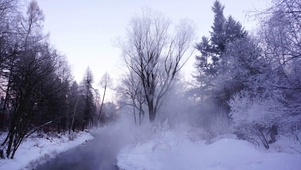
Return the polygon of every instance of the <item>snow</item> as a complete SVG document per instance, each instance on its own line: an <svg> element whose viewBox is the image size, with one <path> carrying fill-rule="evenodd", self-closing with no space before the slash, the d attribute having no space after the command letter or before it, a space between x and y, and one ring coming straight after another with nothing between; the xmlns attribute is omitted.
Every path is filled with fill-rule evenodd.
<svg viewBox="0 0 301 170"><path fill-rule="evenodd" d="M17 152L13 160L10 159L0 160L0 170L16 169L32 169L37 165L45 162L54 157L59 153L80 145L94 138L90 133L101 133L106 132L115 133L119 132L118 139L127 144L119 152L117 158L117 166L122 170L204 170L267 170L271 169L276 170L300 170L301 165L300 142L295 143L287 137L279 137L277 142L268 150L252 144L246 141L236 139L234 135L228 135L220 136L214 139L207 140L203 140L204 132L197 128L192 128L183 124L179 124L172 128L165 124L157 126L148 125L142 126L130 126L124 122L118 122L117 126L110 126L98 129L93 129L89 132L83 132L61 135L50 134L39 137L36 134L26 139Z"/></svg>
<svg viewBox="0 0 301 170"><path fill-rule="evenodd" d="M10 169L12 170L23 169L32 169L39 164L44 163L50 159L55 157L58 154L80 145L94 138L90 133L86 132L77 132L79 133L74 133L62 135L46 135L39 137L35 134L25 140L20 146L15 155L14 159L0 159L0 170L6 170ZM4 137L4 133L1 137L2 138Z"/></svg>
<svg viewBox="0 0 301 170"><path fill-rule="evenodd" d="M271 150L266 150L257 147L246 141L230 138L232 139L220 139L211 144L206 144L205 140L196 139L191 133L183 131L169 129L158 132L152 136L152 139L142 141L127 147L121 150L117 158L118 162L117 163L118 167L125 170L181 170L185 169L194 170L242 170L267 170L271 169L276 170L300 170L301 164L301 154L299 153L278 152Z"/></svg>

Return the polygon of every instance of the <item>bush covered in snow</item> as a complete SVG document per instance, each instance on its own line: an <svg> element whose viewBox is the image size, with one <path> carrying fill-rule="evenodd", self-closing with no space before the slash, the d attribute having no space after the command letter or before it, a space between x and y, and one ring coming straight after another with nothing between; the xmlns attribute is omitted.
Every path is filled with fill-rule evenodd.
<svg viewBox="0 0 301 170"><path fill-rule="evenodd" d="M300 166L300 154L268 152L257 148L253 145L246 141L226 138L222 139L218 139L209 144L199 138L203 132L201 129L195 129L183 124L178 127L171 128L166 124L150 128L154 131L147 131L150 135L142 142L136 141L138 142L122 149L117 157L117 165L120 169L125 170L178 170L186 169L193 170L204 169L208 170L213 169L237 170L242 169L258 169L262 170L267 169L273 169L280 170L285 169L298 170ZM283 148L281 143L278 143L279 148Z"/></svg>
<svg viewBox="0 0 301 170"><path fill-rule="evenodd" d="M267 148L269 148L269 144L276 142L278 136L290 133L292 137L296 136L296 140L300 138L298 136L301 130L298 126L298 122L300 122L300 116L293 115L289 113L286 109L281 103L271 99L266 99L252 98L246 93L238 93L230 100L229 104L231 107L231 111L230 115L233 120L233 125L235 129L236 133L240 138L245 139L251 141L255 144L259 145L263 145Z"/></svg>

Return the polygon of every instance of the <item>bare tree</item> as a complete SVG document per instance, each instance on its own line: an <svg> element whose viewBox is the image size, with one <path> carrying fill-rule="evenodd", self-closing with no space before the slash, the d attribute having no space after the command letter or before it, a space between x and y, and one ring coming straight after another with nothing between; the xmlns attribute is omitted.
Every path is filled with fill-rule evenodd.
<svg viewBox="0 0 301 170"><path fill-rule="evenodd" d="M56 117L61 110L55 108L59 108L59 102L63 100L65 95L61 92L66 90L67 88L61 80L58 71L60 56L50 46L42 33L42 23L44 16L38 5L35 1L29 2L29 4L26 16L21 18L19 31L17 35L18 43L14 45L17 50L16 54L10 62L9 69L5 71L8 73L7 80L7 85L5 93L5 102L8 102L7 106L4 110L8 109L10 115L9 120L10 124L7 136L1 144L2 148L6 150L6 157L13 158L15 153L22 142L24 138L43 126L44 119Z"/></svg>
<svg viewBox="0 0 301 170"><path fill-rule="evenodd" d="M301 47L301 0L295 0L287 1L283 0L273 0L272 6L258 15L262 17L262 28L259 33L261 42L265 53L265 56L271 64L272 70L266 82L267 89L271 90L270 94L279 100L285 105L290 108L294 108L295 111L290 110L290 112L295 112L299 113L300 107L300 102L301 98L299 96L301 89L300 77Z"/></svg>
<svg viewBox="0 0 301 170"><path fill-rule="evenodd" d="M301 35L300 31L301 25L301 4L300 0L293 0L289 1L283 0L273 0L273 5L269 8L262 12L259 12L257 16L261 17L262 25L262 29L259 31L261 40L263 40L265 49L268 56L273 56L270 58L274 60L274 65L283 65L292 60L296 59L301 58Z"/></svg>
<svg viewBox="0 0 301 170"><path fill-rule="evenodd" d="M10 88L9 86L11 77L10 74L13 67L13 64L16 57L17 52L16 43L18 42L17 38L17 32L16 25L18 24L17 19L17 11L18 5L17 0L1 0L0 3L0 74L1 78L0 83L0 93L3 94L1 102L0 119L0 129L3 131L8 124L7 118L8 120L8 105L9 95L7 95Z"/></svg>
<svg viewBox="0 0 301 170"><path fill-rule="evenodd" d="M131 72L130 72L126 75L125 75L122 81L122 83L119 89L119 91L125 98L123 101L122 105L125 106L127 105L132 107L133 115L135 124L137 124L141 125L143 120L145 111L143 106L145 105L145 99L143 95L143 90L141 84L140 80L139 82L139 78L135 73ZM135 113L138 113L138 117L137 119L137 114ZM137 120L138 118L138 122Z"/></svg>
<svg viewBox="0 0 301 170"><path fill-rule="evenodd" d="M99 112L98 119L99 121L102 113L102 110L106 94L107 88L108 87L112 86L112 80L109 74L107 73L105 73L101 79L100 84L102 87L104 89L102 98L100 107Z"/></svg>
<svg viewBox="0 0 301 170"><path fill-rule="evenodd" d="M194 33L194 31L191 25L187 20L181 22L171 33L171 23L169 19L158 13L148 10L144 10L142 16L133 17L130 23L130 27L128 30L128 35L126 40L121 47L123 52L123 56L129 70L137 76L141 86L148 110L150 122L153 122L159 109L163 99L172 86L172 84L187 59L187 54L189 51Z"/></svg>

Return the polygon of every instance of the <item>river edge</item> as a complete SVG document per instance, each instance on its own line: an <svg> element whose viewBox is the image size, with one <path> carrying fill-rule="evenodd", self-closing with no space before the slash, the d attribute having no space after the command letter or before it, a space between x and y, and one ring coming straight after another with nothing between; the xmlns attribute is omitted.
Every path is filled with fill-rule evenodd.
<svg viewBox="0 0 301 170"><path fill-rule="evenodd" d="M89 141L84 144L59 154L54 158L41 165L37 166L36 170L51 170L55 169L72 170L95 170L97 169L116 170L120 169L116 166L117 160L117 156L120 150L125 145L124 141L120 140L116 140L116 133L109 131L105 128L93 133L94 139Z"/></svg>
<svg viewBox="0 0 301 170"><path fill-rule="evenodd" d="M61 134L51 133L45 134L47 133L40 133L34 134L29 137L22 143L17 151L14 159L0 159L0 170L15 169L15 170L20 169L25 170L34 169L38 166L47 162L54 158L58 155L62 153L82 145L91 140L95 138L89 130L84 131ZM1 136L1 139L6 136L4 132Z"/></svg>

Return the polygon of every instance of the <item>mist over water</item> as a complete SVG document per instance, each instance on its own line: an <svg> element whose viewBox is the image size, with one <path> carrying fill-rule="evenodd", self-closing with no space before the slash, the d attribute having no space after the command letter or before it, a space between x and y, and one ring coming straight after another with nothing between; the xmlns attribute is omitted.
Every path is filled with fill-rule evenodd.
<svg viewBox="0 0 301 170"><path fill-rule="evenodd" d="M176 86L167 94L154 122L150 124L148 114L145 114L141 125L135 124L134 117L130 109L122 109L119 111L117 120L107 124L100 128L91 129L92 134L95 138L83 145L60 155L56 158L45 164L37 168L39 170L62 169L86 169L90 170L101 169L116 169L117 159L122 150L130 149L153 140L162 140L162 136L166 132L171 130L174 132L181 131L180 133L192 127L199 130L200 124L200 114L196 108L196 104L185 96L180 86Z"/></svg>
<svg viewBox="0 0 301 170"><path fill-rule="evenodd" d="M38 167L37 170L51 170L56 169L73 170L75 169L96 170L100 169L111 170L117 169L115 165L117 155L121 148L129 144L133 141L133 136L131 123L129 118L125 115L120 117L117 122L115 122L98 129L92 129L91 132L95 138L93 140L86 143L76 148L66 152L59 155L54 159L47 163Z"/></svg>

